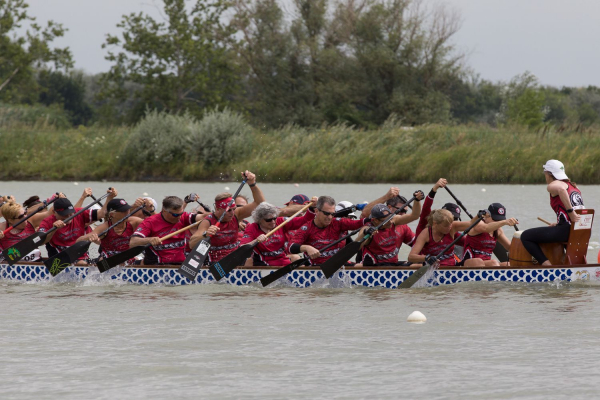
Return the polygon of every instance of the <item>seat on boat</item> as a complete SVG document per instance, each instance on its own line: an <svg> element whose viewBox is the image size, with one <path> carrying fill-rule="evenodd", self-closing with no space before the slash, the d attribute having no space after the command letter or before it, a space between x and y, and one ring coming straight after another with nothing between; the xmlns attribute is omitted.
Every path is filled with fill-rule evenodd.
<svg viewBox="0 0 600 400"><path fill-rule="evenodd" d="M563 243L540 243L540 248L553 265L569 265L584 264L588 262L586 257L592 226L594 213L594 209L583 209L581 210L575 210L581 217L580 222L576 224L572 224L570 229L569 240ZM536 264L531 255L524 247L520 239L521 231L514 233L509 253L510 266L531 266Z"/></svg>

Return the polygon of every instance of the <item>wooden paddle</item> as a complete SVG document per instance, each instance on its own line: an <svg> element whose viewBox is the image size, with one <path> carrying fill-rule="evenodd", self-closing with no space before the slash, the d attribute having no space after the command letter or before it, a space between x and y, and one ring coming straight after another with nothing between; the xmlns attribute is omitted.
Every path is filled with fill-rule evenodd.
<svg viewBox="0 0 600 400"><path fill-rule="evenodd" d="M497 257L500 262L509 262L508 254L506 250L500 243L496 243L496 245L493 251L494 255ZM464 211L472 220L473 217L467 210L463 204L452 192L446 185L445 188L447 191L456 202ZM514 228L517 232L518 230L515 224Z"/></svg>
<svg viewBox="0 0 600 400"><path fill-rule="evenodd" d="M213 265L216 270L223 272L219 276L214 278L218 281L231 272L236 267L244 264L245 260L251 256L254 248L258 243L256 240L251 243L246 244L240 247L214 264ZM272 235L301 213L309 208L313 203L309 203L265 235L268 237Z"/></svg>
<svg viewBox="0 0 600 400"><path fill-rule="evenodd" d="M55 276L71 264L75 263L78 259L86 253L91 245L91 241L80 241L71 246L59 253L51 257L43 262L53 276ZM97 235L100 237L104 235L144 207L144 204L135 209L123 218L119 220Z"/></svg>
<svg viewBox="0 0 600 400"><path fill-rule="evenodd" d="M437 255L431 264L427 259L424 265L412 274L397 287L400 288L409 288L413 286L420 278L428 272L430 268L434 268L435 264L439 264L437 260L447 251L453 246L463 237L474 227L480 222L484 219L484 215L479 215L476 221L463 231L461 235L456 238Z"/></svg>
<svg viewBox="0 0 600 400"><path fill-rule="evenodd" d="M26 221L32 217L39 212L46 209L48 205L52 204L58 197L59 193L56 193L56 197L55 197L49 201L45 200L43 201L43 205L42 205L35 211L27 216L23 218L13 225L9 227L3 231L3 235L7 233L22 223Z"/></svg>
<svg viewBox="0 0 600 400"><path fill-rule="evenodd" d="M295 261L287 265L276 270L270 274L260 279L261 283L263 287L267 286L273 282L286 275L296 269L302 266L309 264L310 260L308 257L305 257ZM362 227L355 230L333 242L319 250L320 252L324 251L354 235L359 232L362 228Z"/></svg>
<svg viewBox="0 0 600 400"><path fill-rule="evenodd" d="M201 266L203 266L211 246L211 237L207 236L201 241L196 248L192 249L178 270L179 273L191 281L195 280ZM222 220L232 205L235 204L235 199L241 191L247 180L247 178L244 174L244 178L222 215L217 221L216 226L219 227ZM218 273L213 267L210 271L217 280Z"/></svg>
<svg viewBox="0 0 600 400"><path fill-rule="evenodd" d="M413 197L399 207L395 212L390 214L387 218L378 225L373 228L373 232L366 234L360 241L354 241L347 245L323 263L320 267L326 278L330 278L352 257L360 250L362 243L369 239L378 230L389 222L409 204L417 198L413 196Z"/></svg>
<svg viewBox="0 0 600 400"><path fill-rule="evenodd" d="M45 242L48 235L54 232L59 228L53 227L46 232L37 232L17 243L13 246L3 251L2 255L7 262L12 265L40 246ZM106 194L74 214L63 221L67 224L76 217L90 208L95 204L107 197L111 194L106 192Z"/></svg>
<svg viewBox="0 0 600 400"><path fill-rule="evenodd" d="M104 272L135 257L140 254L152 245L149 243L145 245L136 246L115 255L99 261L97 264L97 266L100 272ZM165 236L160 238L161 243L166 240L199 225L202 221L202 220L194 223L169 234Z"/></svg>
<svg viewBox="0 0 600 400"><path fill-rule="evenodd" d="M543 222L548 225L552 225L552 223L540 217L537 217L537 219L541 221L542 222Z"/></svg>

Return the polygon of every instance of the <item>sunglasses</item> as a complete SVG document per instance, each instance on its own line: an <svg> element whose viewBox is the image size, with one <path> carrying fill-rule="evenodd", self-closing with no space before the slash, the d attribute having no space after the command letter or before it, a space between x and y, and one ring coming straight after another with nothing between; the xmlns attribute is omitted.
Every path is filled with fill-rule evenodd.
<svg viewBox="0 0 600 400"><path fill-rule="evenodd" d="M174 212L167 211L168 213L174 217L180 217L183 213L184 212L180 213L172 213Z"/></svg>
<svg viewBox="0 0 600 400"><path fill-rule="evenodd" d="M332 216L336 213L334 212L327 212L320 209L317 209L326 216Z"/></svg>
<svg viewBox="0 0 600 400"><path fill-rule="evenodd" d="M271 218L267 218L263 220L266 222L272 222L276 220L277 218L278 217L275 217Z"/></svg>
<svg viewBox="0 0 600 400"><path fill-rule="evenodd" d="M13 219L18 220L19 220L23 218L27 215L27 212L25 212L23 213L15 218Z"/></svg>

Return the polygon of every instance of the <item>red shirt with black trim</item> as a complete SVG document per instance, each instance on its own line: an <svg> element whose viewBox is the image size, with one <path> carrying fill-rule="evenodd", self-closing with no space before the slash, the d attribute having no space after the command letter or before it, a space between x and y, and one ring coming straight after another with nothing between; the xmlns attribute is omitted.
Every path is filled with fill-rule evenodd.
<svg viewBox="0 0 600 400"><path fill-rule="evenodd" d="M570 224L572 222L568 214L562 201L558 195L553 197L554 196L550 195L550 204L553 210L557 216L557 223L560 224L561 220ZM580 190L571 184L571 182L565 182L568 186L567 190L569 199L573 208L578 207L582 207L584 205Z"/></svg>
<svg viewBox="0 0 600 400"><path fill-rule="evenodd" d="M450 234L445 234L439 242L434 241L433 236L432 228L428 227L429 240L423 247L420 253L422 255L431 255L437 257L439 253L447 247L454 240ZM454 246L452 246L444 253L438 258L440 265L445 266L456 266L456 260L454 256Z"/></svg>
<svg viewBox="0 0 600 400"><path fill-rule="evenodd" d="M93 222L97 221L97 210L92 209L88 209L77 216L66 225L66 226L55 231L51 239L47 244L49 245L59 252L64 250L74 244L78 238L85 235L87 231L87 225ZM46 232L53 228L53 224L57 221L56 215L50 215L42 221L38 230L40 232ZM82 208L76 208L74 212L79 212Z"/></svg>
<svg viewBox="0 0 600 400"><path fill-rule="evenodd" d="M120 234L115 233L115 228L111 229L101 240L101 254L106 258L112 256L129 249L129 245L131 237L134 233L134 229L132 224L126 221L126 225L125 230Z"/></svg>
<svg viewBox="0 0 600 400"><path fill-rule="evenodd" d="M209 263L216 262L237 249L240 243L238 235L239 227L239 221L235 213L229 222L221 222L219 225L219 230L215 235L211 237L211 245L209 249L208 256ZM205 218L209 222L211 226L217 224L218 218L212 213Z"/></svg>

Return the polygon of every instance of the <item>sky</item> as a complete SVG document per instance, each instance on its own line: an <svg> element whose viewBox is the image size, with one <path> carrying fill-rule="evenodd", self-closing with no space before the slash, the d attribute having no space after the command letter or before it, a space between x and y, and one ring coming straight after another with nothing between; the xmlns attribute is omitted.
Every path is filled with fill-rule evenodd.
<svg viewBox="0 0 600 400"><path fill-rule="evenodd" d="M466 64L482 78L495 82L508 81L514 76L529 71L535 75L543 85L560 86L600 86L600 54L598 40L600 36L600 0L441 0L448 6L457 10L462 20L462 25L453 42L459 50L467 54ZM160 19L158 9L163 2L159 0L26 0L30 6L29 13L43 23L50 19L64 24L69 30L64 37L56 41L56 45L61 47L68 46L73 54L76 68L89 73L107 72L111 64L103 58L107 51L101 48L107 33L117 34L121 31L116 26L124 14L142 11ZM292 0L279 0L288 3Z"/></svg>

